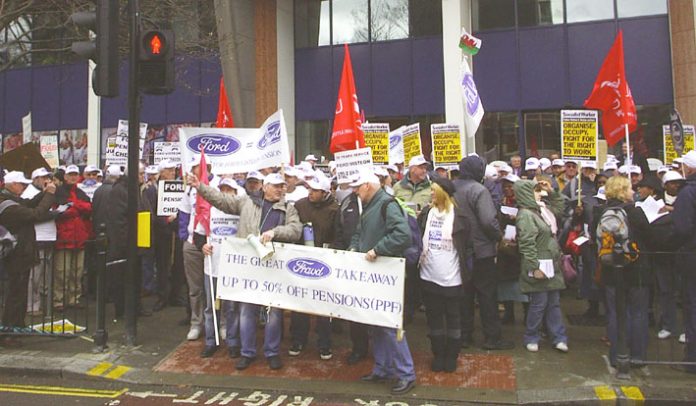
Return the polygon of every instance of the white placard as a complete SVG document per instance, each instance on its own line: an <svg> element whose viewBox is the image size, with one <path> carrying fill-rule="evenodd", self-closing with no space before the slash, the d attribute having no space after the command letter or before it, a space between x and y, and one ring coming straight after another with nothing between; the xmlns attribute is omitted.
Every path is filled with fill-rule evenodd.
<svg viewBox="0 0 696 406"><path fill-rule="evenodd" d="M129 131L129 125L128 120L119 120L117 130L117 136L128 137ZM142 123L141 121L140 125L139 134L140 138L144 140L146 138L148 125L147 123Z"/></svg>
<svg viewBox="0 0 696 406"><path fill-rule="evenodd" d="M514 207L508 206L501 206L500 211L501 209L501 213L511 216L516 217L518 213L518 209Z"/></svg>
<svg viewBox="0 0 696 406"><path fill-rule="evenodd" d="M579 247L580 246L589 241L589 239L588 238L584 236L581 236L572 241L573 244Z"/></svg>
<svg viewBox="0 0 696 406"><path fill-rule="evenodd" d="M212 276L217 277L221 254L221 246L224 240L235 237L238 231L240 216L225 213L212 206L210 216L210 234L207 241L213 246L213 251L211 261L204 261L204 270L207 275L211 274L211 269L208 268L212 266Z"/></svg>
<svg viewBox="0 0 696 406"><path fill-rule="evenodd" d="M389 133L389 164L394 165L404 162L403 134L405 126L403 126Z"/></svg>
<svg viewBox="0 0 696 406"><path fill-rule="evenodd" d="M54 135L42 135L40 138L40 152L43 157L52 169L56 169L59 165L58 137L57 133Z"/></svg>
<svg viewBox="0 0 696 406"><path fill-rule="evenodd" d="M345 179L350 179L351 177L359 172L360 168L373 165L371 150L370 148L363 148L359 149L338 152L334 154L336 165L336 175L339 182Z"/></svg>
<svg viewBox="0 0 696 406"><path fill-rule="evenodd" d="M23 143L26 144L32 141L32 124L31 113L30 111L27 115L22 118L23 136Z"/></svg>
<svg viewBox="0 0 696 406"><path fill-rule="evenodd" d="M157 165L163 160L168 160L174 163L179 164L181 163L181 155L180 144L177 142L154 142L154 160L152 164Z"/></svg>
<svg viewBox="0 0 696 406"><path fill-rule="evenodd" d="M179 129L182 161L185 165L200 153L200 146L204 147L206 160L212 167L212 173L219 175L247 172L264 168L279 166L290 162L290 156L287 132L282 110L279 110L267 119L260 128L205 128L183 127Z"/></svg>
<svg viewBox="0 0 696 406"><path fill-rule="evenodd" d="M506 225L506 227L504 233L503 239L509 241L514 241L516 238L516 227L513 225Z"/></svg>
<svg viewBox="0 0 696 406"><path fill-rule="evenodd" d="M158 186L157 216L168 216L173 214L177 214L186 190L182 181L176 180L171 181L165 180L160 180Z"/></svg>
<svg viewBox="0 0 696 406"><path fill-rule="evenodd" d="M325 249L301 245L274 243L274 255L267 260L261 261L254 248L245 239L231 238L223 242L217 290L219 298L344 319L367 324L402 329L403 297L405 263L402 258L380 257L374 262L367 262L364 253Z"/></svg>
<svg viewBox="0 0 696 406"><path fill-rule="evenodd" d="M107 138L106 157L106 164L111 165L128 166L128 136L116 136ZM139 159L142 159L142 156L144 144L144 140L142 137L139 142Z"/></svg>

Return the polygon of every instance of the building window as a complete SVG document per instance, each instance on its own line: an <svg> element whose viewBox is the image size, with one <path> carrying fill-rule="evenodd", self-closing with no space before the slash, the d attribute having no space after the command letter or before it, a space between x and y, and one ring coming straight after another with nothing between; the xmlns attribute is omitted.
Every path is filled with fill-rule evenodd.
<svg viewBox="0 0 696 406"><path fill-rule="evenodd" d="M526 156L532 156L541 157L548 156L561 150L560 111L528 112L524 112L524 126L526 146Z"/></svg>
<svg viewBox="0 0 696 406"><path fill-rule="evenodd" d="M666 0L617 0L618 16L620 18L654 15L667 14L667 4Z"/></svg>
<svg viewBox="0 0 696 406"><path fill-rule="evenodd" d="M669 123L669 114L671 107L670 105L636 105L638 120L638 126L637 131L631 134L631 138L635 151L647 157L655 157L664 161L664 151L662 130L662 126ZM620 143L618 144L620 149Z"/></svg>
<svg viewBox="0 0 696 406"><path fill-rule="evenodd" d="M508 28L515 27L515 7L514 0L474 0L472 4L473 13L473 31L480 31L501 28Z"/></svg>
<svg viewBox="0 0 696 406"><path fill-rule="evenodd" d="M614 17L614 0L566 0L567 20L568 23L613 19Z"/></svg>
<svg viewBox="0 0 696 406"><path fill-rule="evenodd" d="M295 156L299 158L295 161L298 162L308 154L313 154L318 157L325 156L329 156L329 148L331 133L331 121L327 120L319 120L315 121L297 121L295 135Z"/></svg>
<svg viewBox="0 0 696 406"><path fill-rule="evenodd" d="M476 150L490 162L494 160L502 159L508 161L511 156L519 153L518 130L518 112L486 112L481 124L476 134Z"/></svg>
<svg viewBox="0 0 696 406"><path fill-rule="evenodd" d="M557 24L563 23L563 0L518 0L517 4L518 20L518 25L523 27L528 26L533 26Z"/></svg>
<svg viewBox="0 0 696 406"><path fill-rule="evenodd" d="M409 38L409 0L372 0L370 6L370 35L372 41L380 41Z"/></svg>
<svg viewBox="0 0 696 406"><path fill-rule="evenodd" d="M356 43L369 41L369 33L368 4L368 0L332 0L332 28L333 44Z"/></svg>
<svg viewBox="0 0 696 406"><path fill-rule="evenodd" d="M294 6L295 34L295 47L298 48L323 46L330 45L330 4L329 0L295 0Z"/></svg>
<svg viewBox="0 0 696 406"><path fill-rule="evenodd" d="M429 0L409 0L409 13L410 35L413 37L434 36L438 36L442 35L442 2Z"/></svg>

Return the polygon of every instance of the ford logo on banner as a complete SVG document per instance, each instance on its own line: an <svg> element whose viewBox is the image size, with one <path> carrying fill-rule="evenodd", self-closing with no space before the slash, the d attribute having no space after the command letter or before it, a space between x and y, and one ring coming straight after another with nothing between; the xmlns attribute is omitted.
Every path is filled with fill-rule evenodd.
<svg viewBox="0 0 696 406"><path fill-rule="evenodd" d="M261 138L258 142L257 147L260 149L264 149L268 146L275 143L280 141L281 137L281 130L280 121L274 121L268 125L264 132L263 136Z"/></svg>
<svg viewBox="0 0 696 406"><path fill-rule="evenodd" d="M291 260L287 263L287 267L290 272L298 276L313 279L318 279L328 277L331 273L331 268L326 264L320 261L308 258L296 258Z"/></svg>
<svg viewBox="0 0 696 406"><path fill-rule="evenodd" d="M231 136L218 134L200 134L190 138L187 142L187 146L192 152L200 153L201 147L202 145L206 154L213 156L225 156L230 155L240 149L241 144L238 140Z"/></svg>
<svg viewBox="0 0 696 406"><path fill-rule="evenodd" d="M212 233L219 236L232 236L236 235L237 231L238 230L234 227L230 226L221 226L219 227L213 228Z"/></svg>
<svg viewBox="0 0 696 406"><path fill-rule="evenodd" d="M401 140L401 136L400 135L397 135L390 137L390 149L392 149L396 148Z"/></svg>

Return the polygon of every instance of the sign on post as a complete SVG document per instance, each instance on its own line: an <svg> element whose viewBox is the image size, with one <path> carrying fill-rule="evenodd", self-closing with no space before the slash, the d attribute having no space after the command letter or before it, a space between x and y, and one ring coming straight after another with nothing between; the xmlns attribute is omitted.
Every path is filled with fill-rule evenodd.
<svg viewBox="0 0 696 406"><path fill-rule="evenodd" d="M178 213L178 209L185 193L185 189L183 181L177 180L170 181L166 180L160 180L158 186L158 192L157 215L160 216L167 216Z"/></svg>
<svg viewBox="0 0 696 406"><path fill-rule="evenodd" d="M422 150L420 136L420 123L416 123L405 127L403 131L403 140L404 162L407 166L411 158L418 155L422 155Z"/></svg>
<svg viewBox="0 0 696 406"><path fill-rule="evenodd" d="M663 137L664 159L665 165L671 165L674 159L680 156L674 148L673 142L669 125L663 125ZM682 155L692 150L696 149L695 140L695 127L692 125L683 125L683 150Z"/></svg>
<svg viewBox="0 0 696 406"><path fill-rule="evenodd" d="M359 172L360 168L367 166L372 166L373 162L370 148L362 148L358 149L338 152L334 154L336 165L336 172L337 180L339 181L350 179L351 177Z"/></svg>
<svg viewBox="0 0 696 406"><path fill-rule="evenodd" d="M43 157L52 169L56 169L59 165L58 137L57 133L54 135L42 135L40 138L40 152Z"/></svg>
<svg viewBox="0 0 696 406"><path fill-rule="evenodd" d="M178 142L154 142L154 160L152 164L157 165L164 160L168 160L174 163L179 164L181 163L181 153L180 146Z"/></svg>
<svg viewBox="0 0 696 406"><path fill-rule="evenodd" d="M433 164L446 166L451 165L456 165L462 158L461 132L459 125L449 124L431 124L431 133L433 157Z"/></svg>
<svg viewBox="0 0 696 406"><path fill-rule="evenodd" d="M362 126L366 147L370 147L372 151L372 159L375 164L381 164L385 165L389 163L389 131L389 123L364 123Z"/></svg>
<svg viewBox="0 0 696 406"><path fill-rule="evenodd" d="M594 110L561 110L561 133L562 151L563 159L567 160L590 161L597 161L598 127L598 112Z"/></svg>

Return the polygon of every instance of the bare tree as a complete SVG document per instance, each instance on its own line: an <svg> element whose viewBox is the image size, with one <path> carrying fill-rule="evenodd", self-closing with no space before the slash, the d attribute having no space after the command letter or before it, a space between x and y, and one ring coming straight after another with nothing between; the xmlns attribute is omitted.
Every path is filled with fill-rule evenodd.
<svg viewBox="0 0 696 406"><path fill-rule="evenodd" d="M370 9L371 13L371 29L370 33L372 41L381 41L400 38L407 38L409 35L409 7L408 0L382 0L380 1L372 1ZM352 10L352 14L356 27L360 27L354 33L354 42L366 42L369 40L367 24L362 23L370 17L366 8L361 8Z"/></svg>

